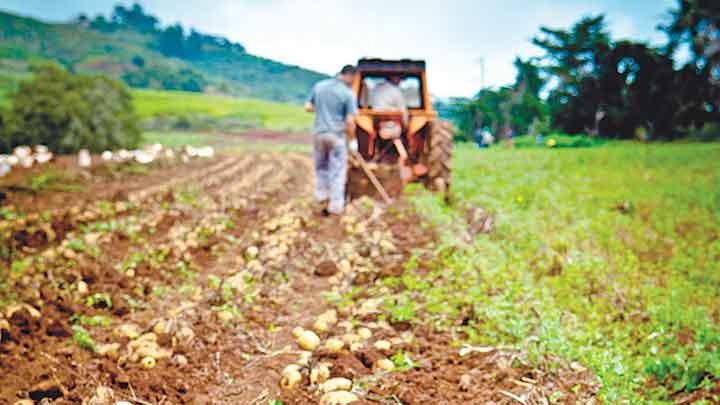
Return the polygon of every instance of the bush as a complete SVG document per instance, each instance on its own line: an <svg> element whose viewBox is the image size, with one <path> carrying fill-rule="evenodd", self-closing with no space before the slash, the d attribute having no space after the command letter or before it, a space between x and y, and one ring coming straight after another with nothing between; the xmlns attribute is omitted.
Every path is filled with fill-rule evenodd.
<svg viewBox="0 0 720 405"><path fill-rule="evenodd" d="M136 147L140 143L141 135L129 90L124 84L106 77L98 76L74 75L55 65L46 65L36 69L33 80L22 83L12 99L12 108L9 118L11 129L7 129L2 135L2 148L9 149L18 145L44 144L57 153L72 153L84 148L97 152L108 149Z"/></svg>

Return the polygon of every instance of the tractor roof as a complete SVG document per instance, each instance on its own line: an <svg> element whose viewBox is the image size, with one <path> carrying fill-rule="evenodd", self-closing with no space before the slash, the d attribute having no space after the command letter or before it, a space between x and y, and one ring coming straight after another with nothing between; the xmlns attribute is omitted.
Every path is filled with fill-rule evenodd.
<svg viewBox="0 0 720 405"><path fill-rule="evenodd" d="M365 58L358 61L357 69L361 72L371 72L394 73L421 73L425 71L425 61L405 59L397 60L387 60L375 58Z"/></svg>

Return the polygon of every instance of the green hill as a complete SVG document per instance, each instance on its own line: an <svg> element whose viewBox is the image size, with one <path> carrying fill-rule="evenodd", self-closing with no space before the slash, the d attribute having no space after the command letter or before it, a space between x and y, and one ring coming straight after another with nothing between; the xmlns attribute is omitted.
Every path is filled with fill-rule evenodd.
<svg viewBox="0 0 720 405"><path fill-rule="evenodd" d="M162 28L157 25L157 18L147 14L138 5L128 9L118 5L110 19L100 16L90 19L84 16L70 23L49 23L0 11L0 104L4 93L12 89L14 80L29 72L33 63L48 60L57 61L73 72L105 74L122 80L133 87L213 93L290 102L300 102L314 82L326 76L319 73L252 55L246 52L243 46L221 37L206 35L193 30L188 33L179 25Z"/></svg>

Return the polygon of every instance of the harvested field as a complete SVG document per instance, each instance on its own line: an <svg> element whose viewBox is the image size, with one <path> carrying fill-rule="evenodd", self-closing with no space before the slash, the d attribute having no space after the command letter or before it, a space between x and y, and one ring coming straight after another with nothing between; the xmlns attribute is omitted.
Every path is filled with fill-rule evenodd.
<svg viewBox="0 0 720 405"><path fill-rule="evenodd" d="M344 217L322 217L312 198L312 165L308 155L288 153L251 153L221 156L177 167L159 166L141 174L121 172L119 168L94 168L81 174L82 189L71 191L7 189L2 226L8 260L3 266L0 360L0 405L28 399L40 403L112 403L123 400L139 404L258 404L262 403L311 404L320 402L322 386L311 372L325 362L331 377L349 378L360 403L517 403L518 399L539 404L558 391L566 398L586 403L593 401L597 386L591 373L578 364L552 370L524 365L519 354L506 348L474 348L461 357L458 337L414 323L393 321L385 316L380 297L361 293L365 287L402 274L409 260L423 265L433 260L434 230L417 224L422 221L404 199L389 209L364 196L353 201ZM317 331L321 347L302 355L292 331L299 327ZM285 390L279 385L284 368L305 355L298 368L300 382ZM328 341L342 342L342 348L330 348ZM318 327L318 315L327 322Z"/></svg>

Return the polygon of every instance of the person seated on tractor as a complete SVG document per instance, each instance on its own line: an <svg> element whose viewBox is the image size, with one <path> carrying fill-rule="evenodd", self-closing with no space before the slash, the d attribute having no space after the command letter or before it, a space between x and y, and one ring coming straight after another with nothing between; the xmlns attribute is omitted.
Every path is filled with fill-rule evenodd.
<svg viewBox="0 0 720 405"><path fill-rule="evenodd" d="M402 112L403 116L403 124L406 124L408 120L408 112L406 99L399 86L402 79L401 75L391 75L383 82L376 86L371 93L371 102L370 104L373 110L382 111L395 111Z"/></svg>
<svg viewBox="0 0 720 405"><path fill-rule="evenodd" d="M387 80L379 84L371 93L371 106L374 111L383 111L400 112L403 114L396 120L389 119L380 122L379 133L380 138L393 142L399 154L398 165L400 169L401 177L404 182L408 182L412 179L412 174L410 170L406 165L408 154L401 140L402 131L403 127L407 125L409 116L407 106L407 102L399 86L402 79L401 75L390 75Z"/></svg>

